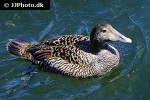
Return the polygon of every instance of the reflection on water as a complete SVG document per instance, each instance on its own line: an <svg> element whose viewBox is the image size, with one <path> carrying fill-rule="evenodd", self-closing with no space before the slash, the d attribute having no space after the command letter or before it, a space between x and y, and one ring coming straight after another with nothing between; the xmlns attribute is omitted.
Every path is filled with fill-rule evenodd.
<svg viewBox="0 0 150 100"><path fill-rule="evenodd" d="M150 53L149 55L150 46L150 42L149 19L150 15L149 10L150 9L148 0L132 0L108 0L110 1L102 0L103 1L97 0L93 1L87 0L80 1L70 0L63 1L51 0L51 10L39 11L0 11L0 49L1 47L0 54L0 98L3 99L44 99L72 99L111 99L143 99L145 100L149 98L150 82L149 67ZM7 53L5 49L5 45L9 38L19 38L31 41L41 41L50 37L59 36L65 34L78 34L89 35L91 30L94 25L99 23L109 23L113 26L119 31L126 36L131 38L134 42L131 44L115 43L111 44L116 47L119 51L121 56L119 67L112 72L103 77L84 79L78 79L64 76L59 74L43 72L39 70L33 71L33 68L39 67L25 60L18 59L11 56ZM28 69L29 66L32 66L32 68ZM27 75L27 70L29 72Z"/></svg>

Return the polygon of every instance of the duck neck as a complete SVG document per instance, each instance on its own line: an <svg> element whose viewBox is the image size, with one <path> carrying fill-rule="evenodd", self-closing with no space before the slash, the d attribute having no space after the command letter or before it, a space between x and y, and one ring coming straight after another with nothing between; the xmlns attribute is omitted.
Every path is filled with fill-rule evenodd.
<svg viewBox="0 0 150 100"><path fill-rule="evenodd" d="M91 32L90 37L90 38L91 51L94 51L95 55L96 54L102 50L100 49L104 49L106 46L106 45L105 41L101 40L102 39L96 38L95 34L96 36L96 28L94 27Z"/></svg>
<svg viewBox="0 0 150 100"><path fill-rule="evenodd" d="M100 42L97 40L93 40L95 41L91 41L90 45L91 44L92 51L94 51L94 53L97 53L101 51L101 50L106 48L107 44L104 42Z"/></svg>

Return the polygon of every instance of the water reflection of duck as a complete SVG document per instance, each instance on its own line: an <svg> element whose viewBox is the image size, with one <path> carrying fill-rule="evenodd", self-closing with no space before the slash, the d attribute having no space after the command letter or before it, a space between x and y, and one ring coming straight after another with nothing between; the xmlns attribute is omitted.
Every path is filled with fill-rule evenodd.
<svg viewBox="0 0 150 100"><path fill-rule="evenodd" d="M121 34L112 27L111 25L107 24L98 24L93 28L91 33L90 36L76 35L64 35L59 37L51 38L45 41L37 43L35 42L27 42L22 40L14 39L10 39L8 43L7 44L7 49L9 53L18 57L29 60L36 64L40 65L43 69L43 70L62 73L70 76L79 77L85 78L91 76L100 76L105 74L118 65L119 61L119 54L116 48L108 44L107 43L107 42L114 41L119 41L127 43L131 43L133 41Z"/></svg>

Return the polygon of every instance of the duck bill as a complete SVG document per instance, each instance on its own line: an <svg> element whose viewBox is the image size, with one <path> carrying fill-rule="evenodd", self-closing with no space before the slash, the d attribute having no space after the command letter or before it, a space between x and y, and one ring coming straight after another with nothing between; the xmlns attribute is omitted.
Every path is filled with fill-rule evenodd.
<svg viewBox="0 0 150 100"><path fill-rule="evenodd" d="M121 33L114 29L115 30L113 30L115 35L114 36L116 37L116 41L118 41L126 43L132 43L132 40L129 38L121 34Z"/></svg>
<svg viewBox="0 0 150 100"><path fill-rule="evenodd" d="M128 43L132 43L132 40L130 38L126 37L123 35L119 33L119 41L121 42Z"/></svg>

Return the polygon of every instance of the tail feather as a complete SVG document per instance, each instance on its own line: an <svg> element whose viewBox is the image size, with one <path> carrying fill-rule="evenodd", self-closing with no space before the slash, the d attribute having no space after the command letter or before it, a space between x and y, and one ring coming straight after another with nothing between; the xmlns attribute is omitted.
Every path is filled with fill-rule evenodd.
<svg viewBox="0 0 150 100"><path fill-rule="evenodd" d="M22 40L16 39L9 39L9 41L6 45L6 48L9 53L15 56L26 59L30 59L31 55L31 54L26 52L26 47L27 49L30 45L31 46L32 43L27 42Z"/></svg>

